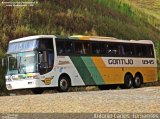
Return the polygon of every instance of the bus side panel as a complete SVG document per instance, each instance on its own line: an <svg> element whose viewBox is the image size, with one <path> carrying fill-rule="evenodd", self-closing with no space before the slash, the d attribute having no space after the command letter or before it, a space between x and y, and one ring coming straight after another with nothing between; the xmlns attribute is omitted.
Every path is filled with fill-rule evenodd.
<svg viewBox="0 0 160 119"><path fill-rule="evenodd" d="M143 81L144 83L157 81L157 68L155 67L141 67L143 68L139 68L139 70L143 76Z"/></svg>
<svg viewBox="0 0 160 119"><path fill-rule="evenodd" d="M80 57L72 56L70 57L72 61L79 73L86 85L99 85L104 84L104 82L102 78L94 64L91 58L92 57Z"/></svg>
<svg viewBox="0 0 160 119"><path fill-rule="evenodd" d="M85 84L85 83L82 79L79 73L79 71L78 71L70 58L71 57L65 56L58 56L56 66L58 68L54 68L56 69L55 74L57 78L56 77L57 81L61 75L65 73L65 74L69 75L69 76L71 80L71 85L74 86L84 86ZM80 61L76 61L79 62L80 64Z"/></svg>
<svg viewBox="0 0 160 119"><path fill-rule="evenodd" d="M88 69L96 84L97 85L105 84L104 83L104 81L102 77L94 63L91 57L82 57L83 60Z"/></svg>
<svg viewBox="0 0 160 119"><path fill-rule="evenodd" d="M74 56L70 56L70 58L75 67L80 75L82 79L86 86L87 85L95 85L95 82L89 71L87 67L82 59L82 58Z"/></svg>
<svg viewBox="0 0 160 119"><path fill-rule="evenodd" d="M103 79L105 83L103 84L116 84L123 83L123 75L124 77L123 73L122 68L111 67L107 67L105 63L104 64L104 60L100 57L92 57L92 59L99 72Z"/></svg>

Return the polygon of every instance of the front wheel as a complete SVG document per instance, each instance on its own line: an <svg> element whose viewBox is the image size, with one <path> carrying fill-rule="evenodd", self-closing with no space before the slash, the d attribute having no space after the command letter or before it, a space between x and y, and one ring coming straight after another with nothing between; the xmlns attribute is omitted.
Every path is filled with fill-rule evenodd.
<svg viewBox="0 0 160 119"><path fill-rule="evenodd" d="M67 92L69 89L70 85L69 78L65 77L66 76L62 76L59 78L58 87L58 91L61 92Z"/></svg>

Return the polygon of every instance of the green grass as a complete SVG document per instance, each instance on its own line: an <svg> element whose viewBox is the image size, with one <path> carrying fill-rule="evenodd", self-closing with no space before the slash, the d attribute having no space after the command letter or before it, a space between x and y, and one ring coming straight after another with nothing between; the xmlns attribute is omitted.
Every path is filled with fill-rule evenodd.
<svg viewBox="0 0 160 119"><path fill-rule="evenodd" d="M144 19L145 18L149 24L153 25L154 27L160 30L160 0L127 0L133 4L133 7L134 5L136 9L140 9L138 10L142 12L140 13L142 18ZM146 15L143 15L144 14Z"/></svg>
<svg viewBox="0 0 160 119"><path fill-rule="evenodd" d="M119 11L124 14L125 14L129 17L130 17L137 23L145 24L144 23L146 22L155 28L159 30L160 30L160 0L95 0L100 4L106 5L105 6L115 10Z"/></svg>
<svg viewBox="0 0 160 119"><path fill-rule="evenodd" d="M143 9L147 9L145 10L150 11L155 14L159 15L160 11L160 0L128 0L135 4L139 7Z"/></svg>

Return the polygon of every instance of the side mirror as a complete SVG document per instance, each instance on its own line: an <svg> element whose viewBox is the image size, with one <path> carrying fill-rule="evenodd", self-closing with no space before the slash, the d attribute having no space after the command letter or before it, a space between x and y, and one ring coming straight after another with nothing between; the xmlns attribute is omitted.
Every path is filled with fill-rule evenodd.
<svg viewBox="0 0 160 119"><path fill-rule="evenodd" d="M4 67L5 66L4 62L4 58L2 58L1 61L1 66Z"/></svg>
<svg viewBox="0 0 160 119"><path fill-rule="evenodd" d="M0 67L5 68L7 67L8 62L7 57L2 57L4 58L0 58Z"/></svg>

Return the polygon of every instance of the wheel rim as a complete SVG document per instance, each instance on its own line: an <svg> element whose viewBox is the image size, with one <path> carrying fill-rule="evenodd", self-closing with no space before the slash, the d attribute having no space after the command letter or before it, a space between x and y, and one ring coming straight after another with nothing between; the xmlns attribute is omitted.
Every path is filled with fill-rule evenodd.
<svg viewBox="0 0 160 119"><path fill-rule="evenodd" d="M139 77L136 77L135 79L135 83L138 87L141 83L141 81Z"/></svg>
<svg viewBox="0 0 160 119"><path fill-rule="evenodd" d="M131 87L132 83L132 79L130 78L129 77L127 84L128 82L128 86Z"/></svg>
<svg viewBox="0 0 160 119"><path fill-rule="evenodd" d="M60 82L60 86L62 90L66 90L68 87L68 82L64 79L63 78Z"/></svg>
<svg viewBox="0 0 160 119"><path fill-rule="evenodd" d="M127 76L125 80L125 88L129 88L128 89L132 87L133 83L132 81L132 77L131 76Z"/></svg>

